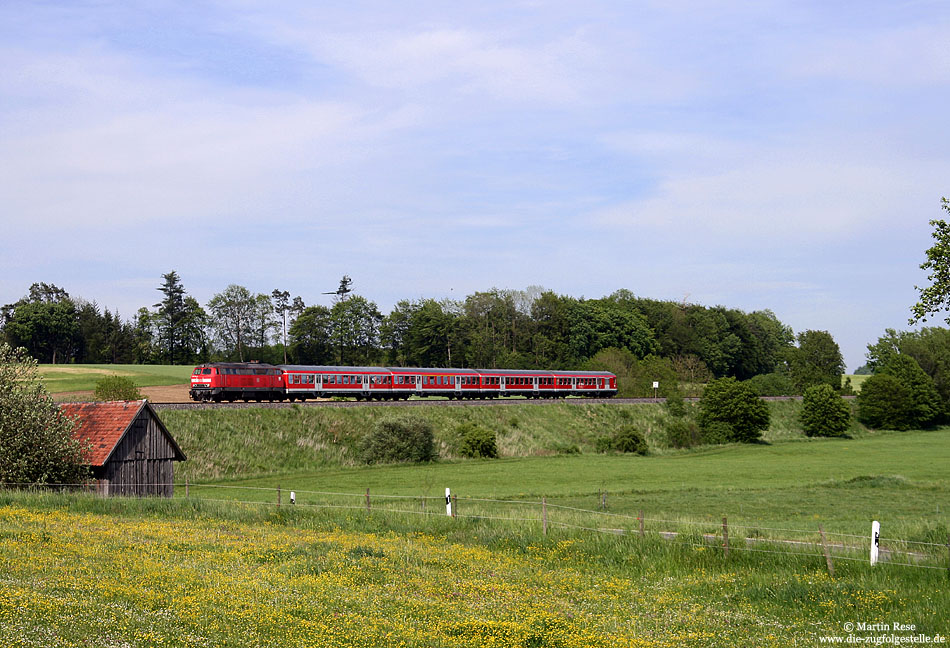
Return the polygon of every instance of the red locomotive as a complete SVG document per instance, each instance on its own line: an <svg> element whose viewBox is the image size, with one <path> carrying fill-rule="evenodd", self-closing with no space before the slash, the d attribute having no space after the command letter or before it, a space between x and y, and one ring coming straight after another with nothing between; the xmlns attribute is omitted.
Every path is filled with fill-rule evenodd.
<svg viewBox="0 0 950 648"><path fill-rule="evenodd" d="M611 397L617 394L616 375L605 371L559 371L484 369L348 367L330 366L288 365L277 366L263 363L212 363L197 366L192 373L190 396L195 401L290 401L339 396L353 397L359 400L404 400L413 395L424 397L437 396L453 399L482 399L518 395L528 398L560 398L568 396Z"/></svg>

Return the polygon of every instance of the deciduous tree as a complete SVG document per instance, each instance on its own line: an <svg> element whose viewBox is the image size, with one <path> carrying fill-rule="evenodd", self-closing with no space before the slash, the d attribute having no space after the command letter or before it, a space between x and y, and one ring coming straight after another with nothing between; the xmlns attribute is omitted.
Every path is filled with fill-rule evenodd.
<svg viewBox="0 0 950 648"><path fill-rule="evenodd" d="M934 229L932 236L935 242L933 246L926 251L927 260L919 267L929 272L927 279L932 283L926 287L915 287L920 293L919 301L912 307L911 325L921 321L926 322L929 316L950 311L950 224L946 220L936 219L929 222ZM950 214L950 199L941 198L941 208ZM945 319L950 324L950 314Z"/></svg>
<svg viewBox="0 0 950 648"><path fill-rule="evenodd" d="M0 483L13 484L43 483L48 484L76 484L84 481L88 476L86 449L72 437L73 422L64 415L58 405L54 403L38 379L36 361L22 348L14 349L5 343L0 343Z"/></svg>

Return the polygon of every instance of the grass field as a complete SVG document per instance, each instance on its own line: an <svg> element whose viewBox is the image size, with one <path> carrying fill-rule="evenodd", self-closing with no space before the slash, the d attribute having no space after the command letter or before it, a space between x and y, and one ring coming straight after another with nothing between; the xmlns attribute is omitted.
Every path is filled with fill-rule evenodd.
<svg viewBox="0 0 950 648"><path fill-rule="evenodd" d="M545 537L482 520L430 517L422 530L417 516L379 516L356 511L316 511L250 507L195 501L107 501L91 497L0 493L0 641L7 646L562 646L819 646L819 636L845 636L845 623L899 622L916 626L913 634L948 634L946 572L883 564L872 569L863 561L838 559L835 577L830 578L820 557L787 552L771 554L740 550L741 541L729 555L695 536L674 541L554 529Z"/></svg>
<svg viewBox="0 0 950 648"><path fill-rule="evenodd" d="M135 382L137 387L175 385L188 383L193 366L153 365L114 365L110 364L94 365L61 365L44 364L39 366L39 373L46 389L51 393L94 390L97 381L105 376L116 375L130 378Z"/></svg>
<svg viewBox="0 0 950 648"><path fill-rule="evenodd" d="M573 404L414 408L409 414L431 422L443 459L427 465L360 466L359 439L381 418L408 415L398 408L307 408L184 411L162 410L161 416L189 458L177 471L176 498L169 500L103 499L81 494L0 492L0 644L14 646L736 646L815 646L826 636L847 641L849 623L914 625L898 635L950 635L947 543L950 523L950 429L894 433L853 426L850 439L807 439L797 423L801 402L774 402L765 443L672 451L665 442L666 411L661 405ZM496 460L462 460L455 453L456 429L465 422L495 430L504 457ZM645 433L652 452L645 457L595 453L597 438L628 424ZM894 553L873 569L867 562L871 521L882 522L881 547ZM835 574L832 579L817 546L819 524L831 543ZM456 518L445 517L444 488L456 493ZM722 551L722 517L729 517L730 553ZM638 532L640 510L645 518L643 538ZM853 632L860 639L881 633Z"/></svg>

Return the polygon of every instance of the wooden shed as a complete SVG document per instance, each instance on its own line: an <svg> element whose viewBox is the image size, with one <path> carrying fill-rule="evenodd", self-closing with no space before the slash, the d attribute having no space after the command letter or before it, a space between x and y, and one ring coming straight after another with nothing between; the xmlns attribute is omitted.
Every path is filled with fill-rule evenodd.
<svg viewBox="0 0 950 648"><path fill-rule="evenodd" d="M91 449L90 463L98 492L103 495L143 496L152 495L172 497L174 487L174 461L185 461L185 456L154 410L146 400L131 401L76 403L63 403L61 407L65 414L76 421L73 433L76 438L88 443Z"/></svg>

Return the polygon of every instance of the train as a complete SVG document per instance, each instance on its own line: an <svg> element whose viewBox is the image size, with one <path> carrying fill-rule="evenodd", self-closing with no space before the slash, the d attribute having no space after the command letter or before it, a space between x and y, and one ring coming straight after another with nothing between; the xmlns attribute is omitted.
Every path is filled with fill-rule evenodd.
<svg viewBox="0 0 950 648"><path fill-rule="evenodd" d="M617 377L608 371L565 371L435 368L367 367L291 365L277 365L255 362L217 362L199 365L192 371L189 394L192 400L201 402L268 401L304 401L317 398L351 397L357 400L405 400L412 396L457 399L485 399L513 396L535 399L574 396L609 398L617 394Z"/></svg>

